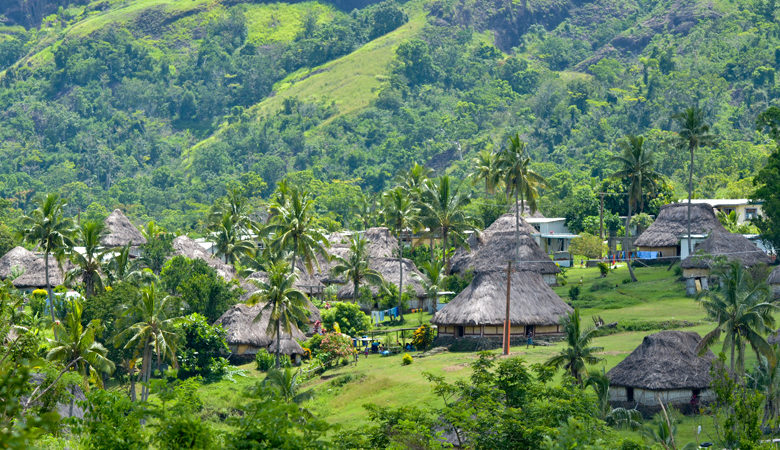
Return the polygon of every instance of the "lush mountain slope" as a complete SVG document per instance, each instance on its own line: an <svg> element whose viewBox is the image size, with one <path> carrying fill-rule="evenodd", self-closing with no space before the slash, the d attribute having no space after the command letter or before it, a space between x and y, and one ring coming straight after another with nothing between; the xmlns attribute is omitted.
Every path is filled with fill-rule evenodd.
<svg viewBox="0 0 780 450"><path fill-rule="evenodd" d="M696 194L744 196L767 153L766 138L755 132L755 116L778 98L774 72L780 62L780 35L773 5L766 1L609 0L414 0L402 5L383 3L350 10L360 3L258 3L229 0L110 0L57 10L37 23L5 10L8 25L0 30L0 195L25 208L36 192L59 190L70 196L72 211L123 206L138 216L153 216L172 226L193 226L192 216L232 184L241 184L253 195L266 195L286 172L309 169L340 206L332 218L348 222L356 191L375 192L414 161L464 177L474 152L503 145L509 133L519 132L529 143L539 170L552 181L542 203L549 214L570 214L575 204L593 209L594 193L612 170L616 142L627 133L645 134L649 145L659 153L659 168L681 194L687 158L672 146L673 114L695 103L703 107L720 142L698 154Z"/></svg>

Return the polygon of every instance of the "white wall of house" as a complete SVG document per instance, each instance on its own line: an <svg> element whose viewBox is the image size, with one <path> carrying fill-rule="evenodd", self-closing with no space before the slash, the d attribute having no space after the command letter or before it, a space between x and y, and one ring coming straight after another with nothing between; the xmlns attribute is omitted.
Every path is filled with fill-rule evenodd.
<svg viewBox="0 0 780 450"><path fill-rule="evenodd" d="M716 212L722 212L727 213L734 211L737 217L738 224L742 224L749 221L759 215L763 215L762 204L750 204L750 199L693 199L692 203L697 204L704 203L709 204L714 208ZM680 202L687 202L687 199L681 199Z"/></svg>
<svg viewBox="0 0 780 450"><path fill-rule="evenodd" d="M692 397L693 391L689 389L674 390L656 391L634 388L633 391L633 401L641 405L654 406L658 405L658 398L666 404L688 404ZM621 386L610 386L609 391L609 400L613 402L625 402L629 401L626 388ZM715 397L714 393L708 389L704 389L699 392L699 401L712 401Z"/></svg>

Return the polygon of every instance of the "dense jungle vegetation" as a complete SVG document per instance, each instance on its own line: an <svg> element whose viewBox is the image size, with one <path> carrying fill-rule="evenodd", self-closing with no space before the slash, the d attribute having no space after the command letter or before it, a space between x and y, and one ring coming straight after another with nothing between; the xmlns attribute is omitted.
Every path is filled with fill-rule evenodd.
<svg viewBox="0 0 780 450"><path fill-rule="evenodd" d="M37 193L58 191L68 198L68 213L100 216L118 205L140 220L154 219L170 229L196 229L206 206L238 184L251 196L267 197L287 173L318 194L318 207L328 229L357 223L361 202L386 187L415 162L463 179L477 151L500 149L515 132L528 142L536 171L549 180L540 203L543 214L569 217L573 229L582 229L582 217L598 214L597 191L624 191L620 183L607 179L615 169L616 142L627 134L643 134L666 180L661 195L665 201L684 196L688 169L687 153L674 146L674 114L689 106L701 106L718 140L697 152L695 196L748 197L754 189L752 180L770 152L769 137L755 129L757 114L775 103L779 93L774 75L780 63L780 29L773 0L715 1L677 0L565 1L412 0L406 3L325 2L281 3L191 0L69 2L43 0L2 2L0 36L0 194L9 209L29 209ZM625 201L608 197L607 210L625 215Z"/></svg>

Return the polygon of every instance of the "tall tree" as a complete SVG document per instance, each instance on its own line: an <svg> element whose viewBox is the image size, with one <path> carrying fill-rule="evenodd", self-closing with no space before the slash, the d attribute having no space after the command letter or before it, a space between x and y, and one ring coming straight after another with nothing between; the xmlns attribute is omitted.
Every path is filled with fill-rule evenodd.
<svg viewBox="0 0 780 450"><path fill-rule="evenodd" d="M558 368L563 367L581 386L583 383L583 377L586 373L586 364L595 364L603 359L594 355L604 349L601 347L595 347L591 346L591 342L594 336L595 328L591 328L581 331L580 316L578 307L574 312L563 320L564 330L566 338L567 347L558 354L549 359L546 363L547 366Z"/></svg>
<svg viewBox="0 0 780 450"><path fill-rule="evenodd" d="M443 289L446 275L442 261L425 261L419 267L425 278L423 282L427 297L431 300L433 309L435 311L438 293Z"/></svg>
<svg viewBox="0 0 780 450"><path fill-rule="evenodd" d="M108 350L96 340L96 335L102 331L102 326L99 319L93 319L85 328L82 324L82 305L79 300L75 299L70 301L64 324L60 323L54 324L58 331L45 358L51 361L60 361L67 366L75 367L83 377L88 378L91 370L100 373L112 373L116 366L107 356ZM94 380L102 387L102 376L95 376Z"/></svg>
<svg viewBox="0 0 780 450"><path fill-rule="evenodd" d="M688 254L692 254L691 231L691 204L693 188L694 153L698 148L711 145L714 141L714 137L709 131L709 125L706 124L703 111L697 107L690 107L681 112L674 115L672 119L676 120L679 128L678 135L678 144L681 149L686 149L690 152L689 173L687 217Z"/></svg>
<svg viewBox="0 0 780 450"><path fill-rule="evenodd" d="M754 280L739 261L732 261L717 268L714 273L719 281L713 290L703 291L700 299L709 319L717 323L716 327L703 337L698 349L703 352L718 341L723 333L723 350L730 350L730 370L741 376L744 372L745 345L749 344L756 354L766 357L773 365L775 361L775 355L764 337L770 330L774 329L774 312L777 308L770 300L770 289L763 280Z"/></svg>
<svg viewBox="0 0 780 450"><path fill-rule="evenodd" d="M754 179L756 190L751 197L755 200L763 200L763 214L755 222L761 232L762 239L771 243L776 249L780 248L780 149L778 145L780 141L780 108L772 106L758 116L757 122L759 129L768 128L770 135L775 141L776 145L774 151L768 156L766 164Z"/></svg>
<svg viewBox="0 0 780 450"><path fill-rule="evenodd" d="M654 192L660 176L654 169L654 158L652 152L644 148L644 138L640 136L629 135L619 143L622 153L614 157L620 168L613 174L613 178L622 179L628 183L628 213L625 227L627 239L630 235L630 226L632 214L632 208L639 202L641 211L643 207L643 191L644 187ZM631 281L637 281L632 266L629 260L628 265Z"/></svg>
<svg viewBox="0 0 780 450"><path fill-rule="evenodd" d="M78 280L83 284L86 298L90 298L94 295L96 290L102 291L103 285L101 272L102 260L105 251L101 249L100 239L103 234L104 228L104 224L100 222L83 222L78 229L77 238L84 247L84 252L82 253L75 251L70 252L70 258L75 266L68 274L67 278L69 281Z"/></svg>
<svg viewBox="0 0 780 450"><path fill-rule="evenodd" d="M403 321L402 301L403 292L403 233L406 228L415 229L419 223L418 220L419 210L415 206L407 190L400 186L384 192L383 198L385 202L384 210L383 210L386 224L395 232L398 243L399 279L398 305L400 316Z"/></svg>
<svg viewBox="0 0 780 450"><path fill-rule="evenodd" d="M248 238L249 229L237 222L237 218L233 216L230 212L225 212L220 221L210 230L215 234L216 253L228 264L233 264L250 253L254 247L253 241Z"/></svg>
<svg viewBox="0 0 780 450"><path fill-rule="evenodd" d="M264 304L259 314L255 317L254 321L259 321L264 313L271 314L266 332L270 333L274 336L276 343L275 355L276 359L276 369L280 369L280 354L281 350L280 343L282 330L289 335L296 323L305 322L308 317L306 295L293 287L297 278L286 261L279 261L268 268L268 282L250 279L260 290L249 298L248 304L253 305L260 303Z"/></svg>
<svg viewBox="0 0 780 450"><path fill-rule="evenodd" d="M398 184L406 189L413 202L418 202L420 199L425 187L425 185L433 173L431 169L421 165L415 162L413 166L407 171L401 173L397 178Z"/></svg>
<svg viewBox="0 0 780 450"><path fill-rule="evenodd" d="M278 193L270 208L272 215L269 225L265 228L264 232L273 236L273 245L279 250L291 250L291 266L296 268L299 257L310 273L314 264L316 264L316 253L328 257L325 248L330 244L320 230L314 226L314 201L307 192L291 187L285 189L284 193Z"/></svg>
<svg viewBox="0 0 780 450"><path fill-rule="evenodd" d="M337 263L332 269L333 274L337 276L343 274L347 279L353 283L353 300L358 303L360 285L363 280L370 284L381 286L384 282L381 275L376 271L369 267L368 257L366 248L367 240L359 234L353 234L350 240L350 252L346 259L337 257Z"/></svg>
<svg viewBox="0 0 780 450"><path fill-rule="evenodd" d="M142 390L141 401L147 401L149 393L149 387L148 383L152 373L153 356L157 355L158 367L163 359L167 359L175 366L177 365L176 354L178 343L178 337L174 326L180 318L171 308L171 297L158 293L154 283L142 289L140 297L131 306L125 315L131 324L117 336L117 343L125 342L124 349L138 349L142 354L142 365L141 372L143 385Z"/></svg>
<svg viewBox="0 0 780 450"><path fill-rule="evenodd" d="M498 155L492 151L486 150L481 150L473 160L473 171L471 174L472 183L476 185L478 183L484 181L486 190L489 194L493 194L502 181L501 176L501 172L498 163Z"/></svg>
<svg viewBox="0 0 780 450"><path fill-rule="evenodd" d="M457 188L452 186L450 177L445 175L433 180L429 180L425 185L421 205L421 215L424 221L430 228L431 233L439 232L441 237L443 246L442 259L447 272L449 273L449 264L448 251L450 243L457 244L465 244L465 231L474 229L476 220L467 213L465 208L471 199Z"/></svg>
<svg viewBox="0 0 780 450"><path fill-rule="evenodd" d="M66 248L73 246L73 225L71 220L63 216L64 200L60 198L58 194L51 193L40 201L37 208L29 215L22 217L22 234L25 241L39 247L44 252L45 281L48 295L52 322L56 321L55 317L53 292L50 281L50 256L53 254L61 256Z"/></svg>

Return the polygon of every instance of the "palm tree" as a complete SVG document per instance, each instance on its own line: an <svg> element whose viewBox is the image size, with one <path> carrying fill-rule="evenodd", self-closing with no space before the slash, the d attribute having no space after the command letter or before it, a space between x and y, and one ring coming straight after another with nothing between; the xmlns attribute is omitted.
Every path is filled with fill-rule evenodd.
<svg viewBox="0 0 780 450"><path fill-rule="evenodd" d="M546 181L530 168L530 157L526 155L524 142L519 139L519 135L510 136L510 146L499 154L496 161L500 176L505 186L507 197L514 195L515 205L516 232L519 237L520 221L520 215L525 213L525 203L527 199L532 214L537 209L538 187L546 186ZM520 202L519 209L517 205L518 197Z"/></svg>
<svg viewBox="0 0 780 450"><path fill-rule="evenodd" d="M641 414L637 409L612 408L609 402L609 390L610 382L603 368L600 372L595 370L588 372L588 376L585 382L585 386L592 387L597 398L600 417L608 424L616 428L636 430L641 426Z"/></svg>
<svg viewBox="0 0 780 450"><path fill-rule="evenodd" d="M274 245L278 250L289 249L291 253L291 266L296 268L299 258L303 261L308 271L312 271L312 263L316 263L316 253L328 257L325 249L329 244L324 235L314 225L313 200L307 192L292 188L288 188L283 196L279 196L272 204L271 209L273 214L269 225L264 229L265 233L274 235L273 241ZM285 203L277 203L281 200Z"/></svg>
<svg viewBox="0 0 780 450"><path fill-rule="evenodd" d="M109 374L114 371L115 365L107 356L108 351L103 345L96 341L96 335L102 331L102 325L98 319L92 320L85 328L82 324L82 305L79 300L75 299L69 302L69 307L65 319L65 324L59 323L55 324L56 332L49 351L46 355L46 359L50 361L61 361L67 366L76 367L78 372L87 379L91 371ZM99 375L93 378L102 387L102 379Z"/></svg>
<svg viewBox="0 0 780 450"><path fill-rule="evenodd" d="M473 160L473 171L471 175L472 183L476 184L484 180L486 190L489 194L493 194L502 181L501 174L498 163L498 155L492 151L486 150L481 150Z"/></svg>
<svg viewBox="0 0 780 450"><path fill-rule="evenodd" d="M562 320L566 337L567 347L558 354L549 359L546 363L547 366L558 368L562 367L569 372L579 385L583 385L583 376L586 364L595 364L603 359L594 355L604 349L601 347L590 347L596 328L590 328L583 331L581 330L579 309L577 307L572 314Z"/></svg>
<svg viewBox="0 0 780 450"><path fill-rule="evenodd" d="M254 246L253 241L244 238L249 229L241 225L230 212L225 212L219 222L212 230L215 234L215 242L217 251L217 255L222 257L227 264L233 264L242 257L250 253Z"/></svg>
<svg viewBox="0 0 780 450"><path fill-rule="evenodd" d="M450 240L455 244L465 244L465 231L475 228L475 220L466 212L465 208L471 199L458 189L452 187L450 177L445 175L433 180L429 180L425 185L421 206L421 216L430 228L430 233L439 232L442 240L443 250L443 261L447 272L449 272L449 263L448 252Z"/></svg>
<svg viewBox="0 0 780 450"><path fill-rule="evenodd" d="M280 343L282 331L290 335L293 325L307 320L307 298L304 293L294 288L296 276L285 261L280 261L270 266L268 272L268 281L250 280L260 289L248 300L247 304L252 305L264 303L263 307L253 321L259 321L264 313L269 312L270 318L266 332L275 336L276 344L275 356L276 360L276 368L280 369Z"/></svg>
<svg viewBox="0 0 780 450"><path fill-rule="evenodd" d="M75 279L79 280L83 283L86 298L90 298L94 295L95 291L103 291L103 285L101 271L102 258L105 253L100 247L100 239L103 234L104 228L104 224L100 222L83 222L78 230L78 237L84 247L84 254L75 251L71 252L70 258L76 267L67 274L67 278L70 282Z"/></svg>
<svg viewBox="0 0 780 450"><path fill-rule="evenodd" d="M128 280L134 282L144 279L144 272L140 271L138 262L130 258L130 252L131 244L128 243L117 252L114 252L109 260L104 263L102 269L107 276L109 285L113 286L121 282ZM149 277L155 277L151 271L146 271Z"/></svg>
<svg viewBox="0 0 780 450"><path fill-rule="evenodd" d="M125 342L124 349L139 349L142 354L142 365L141 372L143 385L141 398L143 402L148 399L149 391L148 383L151 376L152 360L155 353L160 367L163 358L170 360L174 366L177 366L176 355L178 337L173 327L180 318L171 311L171 297L158 294L153 282L148 287L142 288L140 298L131 306L126 315L133 323L117 336L117 342Z"/></svg>
<svg viewBox="0 0 780 450"><path fill-rule="evenodd" d="M419 268L425 276L423 282L424 288L426 292L426 296L431 299L432 305L435 310L438 293L442 290L445 277L446 277L444 267L441 261L426 261L421 264Z"/></svg>
<svg viewBox="0 0 780 450"><path fill-rule="evenodd" d="M654 169L654 162L653 153L643 147L644 138L640 136L628 135L625 140L618 142L623 152L619 155L615 156L615 160L621 165L618 171L613 174L613 178L625 180L629 183L628 194L628 214L626 220L626 239L630 234L630 225L632 213L632 207L638 202L643 209L643 187L655 191L657 182L661 177ZM637 282L630 260L628 265L631 281Z"/></svg>
<svg viewBox="0 0 780 450"><path fill-rule="evenodd" d="M678 144L681 149L687 149L690 153L687 214L688 254L692 254L691 233L691 205L693 186L692 180L694 163L694 153L699 147L711 145L714 141L714 136L709 133L709 126L705 123L703 111L697 107L690 107L681 112L674 115L673 119L677 121L680 130L678 133Z"/></svg>
<svg viewBox="0 0 780 450"><path fill-rule="evenodd" d="M248 201L240 189L230 189L222 200L215 204L209 216L209 220L213 227L218 227L225 215L229 216L234 226L244 230L253 230L254 224L250 216L250 210Z"/></svg>
<svg viewBox="0 0 780 450"><path fill-rule="evenodd" d="M63 217L63 208L65 203L56 193L51 193L39 202L39 206L30 215L22 217L22 235L25 241L39 247L44 253L45 278L52 322L56 321L54 307L53 293L50 281L50 263L49 256L53 253L60 256L66 248L73 246L72 235L72 221L68 218Z"/></svg>
<svg viewBox="0 0 780 450"><path fill-rule="evenodd" d="M414 162L414 164L408 171L400 173L396 181L407 190L411 199L415 202L419 201L425 188L425 185L433 173L431 169Z"/></svg>
<svg viewBox="0 0 780 450"><path fill-rule="evenodd" d="M376 271L369 267L367 251L366 249L367 241L365 238L357 234L353 234L350 241L350 251L347 259L337 257L337 263L332 269L333 274L337 276L343 274L347 279L353 283L353 299L357 304L359 296L359 288L362 281L365 281L373 285L377 285L381 286L384 282L382 276Z"/></svg>
<svg viewBox="0 0 780 450"><path fill-rule="evenodd" d="M722 350L730 350L730 370L738 375L744 374L745 345L749 344L756 354L767 358L771 364L775 364L775 355L764 337L774 326L773 313L777 307L770 302L770 290L766 283L753 281L739 261L731 261L727 265L717 268L714 273L718 280L718 284L714 289L702 292L700 299L709 319L717 323L716 327L701 339L698 350L702 353L720 339L721 334L724 334Z"/></svg>
<svg viewBox="0 0 780 450"><path fill-rule="evenodd" d="M268 384L277 390L285 402L299 404L314 397L312 390L301 392L298 391L303 382L299 379L300 374L300 370L294 370L288 367L282 370L276 369L269 370L263 384Z"/></svg>
<svg viewBox="0 0 780 450"><path fill-rule="evenodd" d="M383 196L385 203L384 213L385 221L395 233L399 244L399 269L400 273L399 280L398 306L401 320L403 320L402 304L403 288L403 245L402 233L407 228L415 228L418 223L418 215L419 211L415 206L407 191L400 186L393 189L386 191Z"/></svg>

